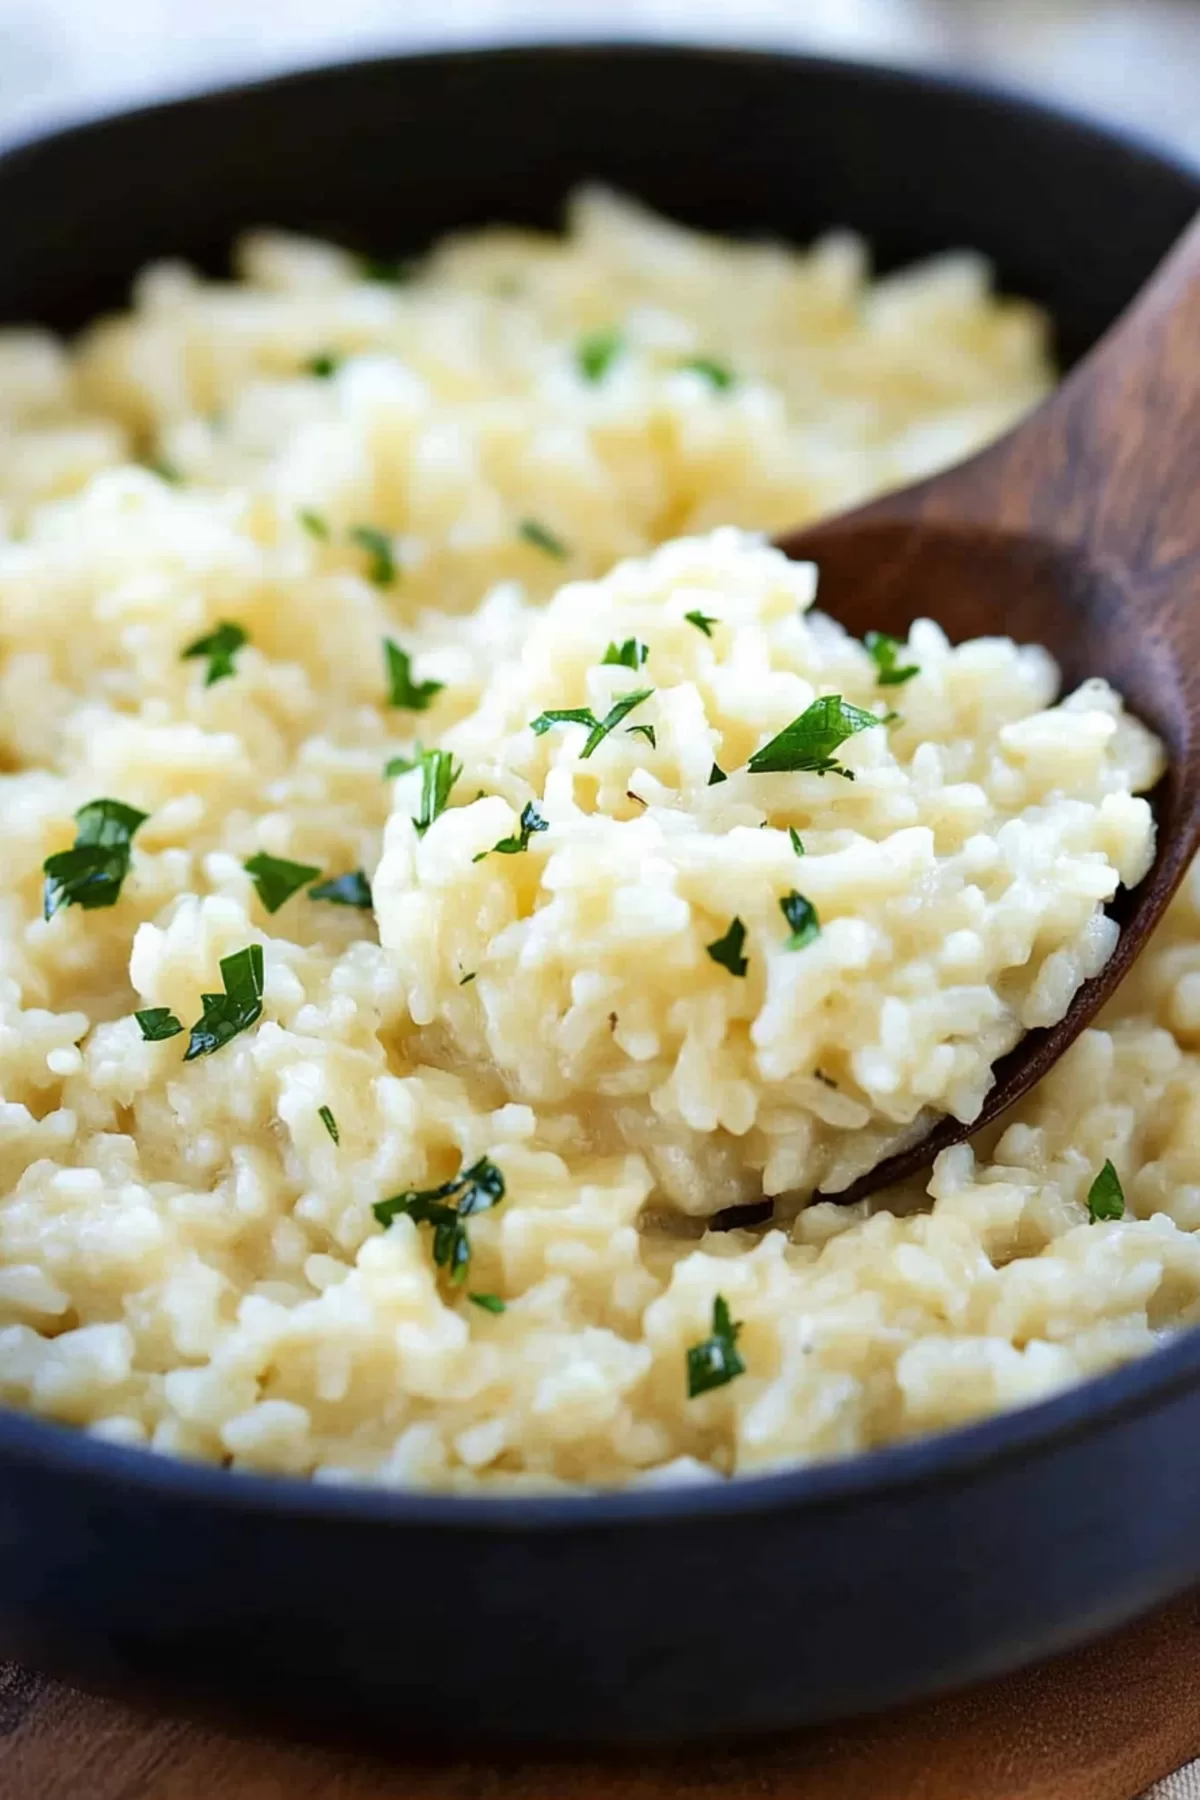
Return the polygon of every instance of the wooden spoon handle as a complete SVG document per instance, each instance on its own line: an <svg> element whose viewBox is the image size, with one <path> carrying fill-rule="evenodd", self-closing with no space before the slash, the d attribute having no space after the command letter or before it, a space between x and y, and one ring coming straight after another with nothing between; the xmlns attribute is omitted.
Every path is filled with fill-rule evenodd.
<svg viewBox="0 0 1200 1800"><path fill-rule="evenodd" d="M985 524L1087 548L1095 562L1117 566L1154 590L1154 601L1196 598L1195 578L1200 571L1200 219L1199 215L1116 326L1048 399L1009 434L961 466L903 493L894 508L888 497L865 510L865 516Z"/></svg>

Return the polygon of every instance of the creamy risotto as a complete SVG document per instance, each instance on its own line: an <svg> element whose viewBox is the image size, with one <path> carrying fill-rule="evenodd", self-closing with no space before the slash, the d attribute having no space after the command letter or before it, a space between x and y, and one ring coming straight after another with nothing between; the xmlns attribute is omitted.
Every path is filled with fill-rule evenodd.
<svg viewBox="0 0 1200 1800"><path fill-rule="evenodd" d="M0 333L0 1399L120 1441L265 1471L456 1488L705 1479L855 1450L1027 1401L1144 1351L1196 1315L1200 1292L1200 885L1190 884L1114 1006L1007 1125L941 1157L930 1181L851 1208L823 1200L944 1113L976 1117L994 1060L1030 1027L1055 1021L1116 941L1103 904L1150 866L1160 746L1101 681L1064 697L1046 652L994 638L952 647L934 622L859 643L819 613L819 570L785 561L765 537L959 457L1013 421L1049 384L1042 320L992 293L984 264L960 254L873 283L857 240L836 234L806 253L705 240L600 192L577 198L563 239L498 230L447 241L415 268L366 265L336 248L262 233L243 244L234 284L163 264L140 277L131 310L67 349L35 331ZM769 1197L772 1226L710 1230L711 1215Z"/></svg>

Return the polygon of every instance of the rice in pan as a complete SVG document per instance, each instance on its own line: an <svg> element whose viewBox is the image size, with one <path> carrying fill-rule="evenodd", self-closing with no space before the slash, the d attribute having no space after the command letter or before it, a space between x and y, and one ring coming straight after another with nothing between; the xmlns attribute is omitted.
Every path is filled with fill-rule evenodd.
<svg viewBox="0 0 1200 1800"><path fill-rule="evenodd" d="M246 240L232 284L164 264L140 277L131 310L67 349L35 331L0 335L0 1158L0 1399L122 1442L262 1470L459 1489L706 1479L853 1451L1023 1403L1145 1351L1195 1316L1200 1295L1200 886L1190 882L1115 1004L1005 1126L941 1157L931 1180L851 1208L820 1201L944 1112L976 1116L992 1061L1030 1026L1054 1021L1114 948L1104 903L1149 867L1160 747L1101 681L1064 697L1046 652L996 639L952 647L934 621L862 645L819 614L819 570L786 562L765 537L954 460L1019 417L1051 380L1041 319L992 293L985 264L961 254L873 282L860 243L835 234L807 253L707 240L596 191L576 198L563 239L499 230L446 241L415 269L366 267L336 248L265 234ZM712 1214L770 1196L772 1229L707 1230Z"/></svg>

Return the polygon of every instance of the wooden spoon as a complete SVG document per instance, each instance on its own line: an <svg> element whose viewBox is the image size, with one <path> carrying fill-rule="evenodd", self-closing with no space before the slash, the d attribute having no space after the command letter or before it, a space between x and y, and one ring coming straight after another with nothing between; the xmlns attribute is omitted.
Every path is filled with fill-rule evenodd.
<svg viewBox="0 0 1200 1800"><path fill-rule="evenodd" d="M940 1150L973 1134L1024 1095L1055 1063L1122 980L1162 915L1200 845L1200 222L1198 217L1118 324L1045 402L1010 433L962 465L780 542L787 555L819 565L818 605L858 637L875 628L902 639L918 616L936 619L954 642L999 633L1047 647L1061 666L1066 691L1090 675L1107 677L1131 710L1163 738L1171 763L1154 796L1158 843L1151 871L1133 891L1121 889L1109 910L1122 932L1115 952L1101 973L1084 983L1061 1022L1029 1033L994 1066L994 1082L981 1113L967 1125L946 1117L925 1137L828 1199L849 1202L928 1166Z"/></svg>

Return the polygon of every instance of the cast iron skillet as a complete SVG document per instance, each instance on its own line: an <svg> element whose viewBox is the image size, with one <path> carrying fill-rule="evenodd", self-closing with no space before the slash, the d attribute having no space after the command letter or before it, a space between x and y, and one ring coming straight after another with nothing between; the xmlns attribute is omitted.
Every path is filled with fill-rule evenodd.
<svg viewBox="0 0 1200 1800"><path fill-rule="evenodd" d="M353 1491L225 1473L122 1450L20 1415L0 1412L0 1650L99 1685L141 1684L200 1702L234 1703L302 1721L425 1735L444 1747L467 1739L631 1744L768 1730L865 1710L993 1674L1111 1627L1200 1577L1200 1332L1190 1332L1148 1359L1015 1415L841 1463L721 1485L583 1497L475 1499ZM863 229L887 261L969 243L995 256L1005 285L1050 306L1069 361L1111 322L1200 204L1200 180L1141 149L1028 104L917 76L786 57L657 48L580 47L418 57L320 71L103 121L12 150L0 163L0 318L73 326L123 298L130 274L147 258L179 253L218 268L236 230L257 221L315 230L381 253L416 248L449 228L503 219L551 224L571 183L599 175L683 219L734 233L766 231L800 241L839 220Z"/></svg>

